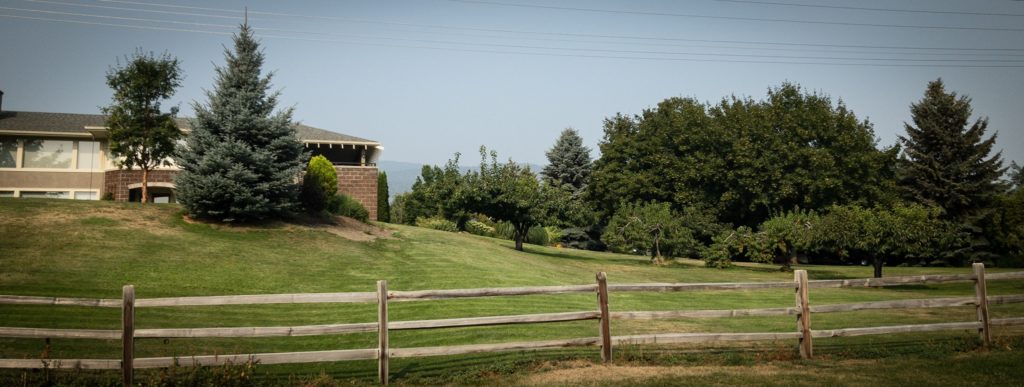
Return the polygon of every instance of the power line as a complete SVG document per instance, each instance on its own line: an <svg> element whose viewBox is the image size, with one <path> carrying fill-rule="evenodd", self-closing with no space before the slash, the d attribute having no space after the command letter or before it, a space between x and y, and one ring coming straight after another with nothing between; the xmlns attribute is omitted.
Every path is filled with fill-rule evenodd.
<svg viewBox="0 0 1024 387"><path fill-rule="evenodd" d="M453 26L354 19L319 15L309 15L249 10L252 14L354 23L393 25L397 26L465 31L550 36L650 41L673 42L688 42L757 45L812 47L868 49L935 51L966 51L971 52L1004 51L1024 52L1024 48L1008 48L945 47L937 46L928 47L914 46L813 43L729 40L702 39L626 35L597 34L535 31ZM159 7L171 7L183 9L193 9L223 12L238 12L230 9L184 6L123 0L99 0L105 2L118 3Z"/></svg>
<svg viewBox="0 0 1024 387"><path fill-rule="evenodd" d="M30 9L0 6L2 10L16 11L38 13L42 13L54 15L70 16L89 17L107 19L131 21L138 21L173 24L186 25L221 28L234 28L237 26L202 23L167 20L130 17L125 17L68 12L36 9Z"/></svg>
<svg viewBox="0 0 1024 387"><path fill-rule="evenodd" d="M931 67L954 68L1024 68L1024 64L964 64L920 63L916 64L904 63L877 63L802 61L724 59L700 58L678 58L602 55L572 54L541 52L508 51L462 48L406 45L402 44L374 43L332 39L303 38L290 36L264 35L263 38L277 38L303 41L324 42L384 47L406 48L494 54L584 58L614 59L652 61L723 63L759 64L813 65L867 67ZM23 16L19 15L0 14L1 17L103 26L151 30L171 31L226 35L233 35L225 32L151 26L130 25L62 19ZM893 60L893 62L906 62L903 60Z"/></svg>
<svg viewBox="0 0 1024 387"><path fill-rule="evenodd" d="M1006 13L991 13L981 12L959 11L921 10L910 9L890 8L880 8L813 4L808 4L787 2L767 1L745 0L715 0L720 2L739 3L779 6L813 8L836 9L866 11L931 14L958 15L985 16L1016 17L1024 17L1024 14Z"/></svg>
<svg viewBox="0 0 1024 387"><path fill-rule="evenodd" d="M615 14L626 14L652 16L661 16L726 20L808 24L821 25L834 25L868 27L876 27L910 29L952 30L998 31L1009 32L1023 32L1023 28L993 27L947 26L927 25L912 25L831 21L765 18L753 17L727 16L700 14L655 12L620 10L542 5L530 4L509 3L493 1L473 0L447 0L454 2L507 7L530 8Z"/></svg>
<svg viewBox="0 0 1024 387"><path fill-rule="evenodd" d="M69 3L56 1L40 0L24 0L28 2L49 4L71 6L94 8L115 10L130 11L155 13L180 15L228 19L238 20L241 17L235 16L210 15L204 14L199 14L183 12L170 11L152 10L137 9L120 7L105 6L92 4L87 4Z"/></svg>

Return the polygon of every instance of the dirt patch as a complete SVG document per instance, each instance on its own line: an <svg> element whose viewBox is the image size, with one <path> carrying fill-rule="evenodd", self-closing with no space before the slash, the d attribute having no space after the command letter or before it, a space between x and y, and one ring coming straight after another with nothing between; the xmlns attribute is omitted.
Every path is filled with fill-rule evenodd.
<svg viewBox="0 0 1024 387"><path fill-rule="evenodd" d="M532 374L517 381L517 385L530 386L569 385L612 385L643 384L645 380L658 379L662 380L669 379L685 384L686 378L702 378L711 375L718 375L734 373L741 374L745 377L766 380L782 375L792 376L824 371L816 367L806 367L792 364L780 365L771 364L747 366L649 366L627 365L605 365L587 362L573 361L548 365L544 368L555 368L557 369ZM870 382L869 378L860 379L854 375L843 375L847 379L843 381L855 384L859 382ZM844 362L837 362L831 371L841 369Z"/></svg>
<svg viewBox="0 0 1024 387"><path fill-rule="evenodd" d="M335 235L354 241L366 242L381 239L393 239L393 232L389 229L361 222L351 218L338 216L334 218L335 224L326 224L313 226L314 228L323 230Z"/></svg>

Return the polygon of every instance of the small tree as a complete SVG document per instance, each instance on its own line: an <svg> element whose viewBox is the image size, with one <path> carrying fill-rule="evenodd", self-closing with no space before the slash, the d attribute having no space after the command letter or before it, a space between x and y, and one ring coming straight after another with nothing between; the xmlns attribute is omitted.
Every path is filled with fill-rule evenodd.
<svg viewBox="0 0 1024 387"><path fill-rule="evenodd" d="M653 262L660 262L662 258L662 249L667 244L676 244L683 240L693 240L692 231L682 226L679 216L672 211L668 203L649 202L651 203L623 203L612 217L602 237L603 241L616 252L635 252L642 253L649 252Z"/></svg>
<svg viewBox="0 0 1024 387"><path fill-rule="evenodd" d="M592 165L589 148L583 146L583 140L575 129L569 128L563 130L553 147L546 154L549 164L543 168L542 173L548 183L557 186L568 185L572 187L574 192L578 192L584 188L588 181L591 173Z"/></svg>
<svg viewBox="0 0 1024 387"><path fill-rule="evenodd" d="M544 191L536 176L527 166L518 165L510 160L505 163L497 163L497 152L490 152L491 162L487 163L488 154L485 147L480 147L481 161L479 174L470 173L466 175L466 198L471 208L496 220L509 222L513 227L513 238L516 250L523 251L523 243L531 227L542 223L547 217L545 206L546 201Z"/></svg>
<svg viewBox="0 0 1024 387"><path fill-rule="evenodd" d="M174 106L167 113L161 112L161 101L170 98L181 84L182 76L178 60L166 53L158 57L151 53L144 53L140 50L125 59L125 63L111 68L107 74L107 85L114 91L112 104L102 109L110 135L110 150L113 156L120 158L117 164L128 169L139 168L142 173L142 203L148 202L148 179L150 171L160 166L170 165L169 159L174 153L176 141L181 137L181 132L174 119L178 109Z"/></svg>
<svg viewBox="0 0 1024 387"><path fill-rule="evenodd" d="M377 220L383 222L391 222L388 181L386 172L380 172L378 177L377 202Z"/></svg>
<svg viewBox="0 0 1024 387"><path fill-rule="evenodd" d="M311 213L318 213L324 209L327 202L337 194L337 173L332 163L321 155L317 155L310 160L303 178L302 190L300 196L301 201L306 210Z"/></svg>
<svg viewBox="0 0 1024 387"><path fill-rule="evenodd" d="M306 155L293 127L290 108L275 112L278 96L277 92L269 92L271 75L260 75L264 57L249 25L242 25L240 31L234 38L234 50L225 52L226 66L217 68L214 89L206 94L209 100L206 105L193 103L196 116L192 123L193 130L187 141L187 149L178 153L177 161L183 171L176 177L179 200L190 215L229 222L259 220L280 216L295 208L299 191L295 181L305 164Z"/></svg>

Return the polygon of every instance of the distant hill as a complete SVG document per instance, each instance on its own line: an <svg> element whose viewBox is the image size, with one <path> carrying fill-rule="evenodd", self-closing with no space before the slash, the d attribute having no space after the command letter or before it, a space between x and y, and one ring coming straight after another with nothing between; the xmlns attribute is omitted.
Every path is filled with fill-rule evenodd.
<svg viewBox="0 0 1024 387"><path fill-rule="evenodd" d="M414 163L382 160L377 162L378 169L386 173L388 177L389 195L391 200L399 193L411 191L412 186L422 170L423 163ZM544 166L536 164L529 164L532 171L538 174ZM463 172L478 168L475 166L461 166Z"/></svg>

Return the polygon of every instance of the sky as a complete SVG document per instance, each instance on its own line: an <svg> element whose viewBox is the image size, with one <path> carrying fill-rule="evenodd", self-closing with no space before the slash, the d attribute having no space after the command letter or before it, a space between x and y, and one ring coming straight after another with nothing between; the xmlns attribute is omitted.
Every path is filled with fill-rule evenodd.
<svg viewBox="0 0 1024 387"><path fill-rule="evenodd" d="M205 91L212 89L215 66L224 65L224 52L248 8L248 19L266 55L265 70L274 72L273 86L281 92L281 107L294 107L294 119L308 125L379 141L384 145L383 160L441 164L460 151L464 164L474 164L481 144L516 162L546 164L545 154L565 127L576 128L597 158L603 120L618 113L636 115L667 98L680 96L715 103L731 95L764 99L767 90L788 81L843 102L860 118L872 122L880 147L893 145L910 120L909 105L921 99L927 83L941 77L949 90L972 97L975 117L989 117L989 134L998 132L997 146L1007 161L1024 162L1024 1L1002 0L950 1L944 0L856 1L770 0L588 1L566 0L334 0L330 1L52 0L0 0L0 90L4 91L2 110L91 113L110 103L111 91L105 84L106 71L136 49L169 54L180 59L186 80L165 106L180 106L180 116L191 116L193 103L206 104Z"/></svg>

